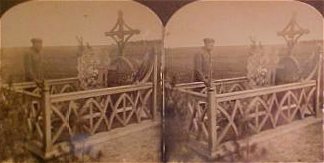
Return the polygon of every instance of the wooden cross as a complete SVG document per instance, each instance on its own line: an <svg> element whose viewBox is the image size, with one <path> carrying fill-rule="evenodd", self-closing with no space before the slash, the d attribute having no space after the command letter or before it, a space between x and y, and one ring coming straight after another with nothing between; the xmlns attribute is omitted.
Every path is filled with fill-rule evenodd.
<svg viewBox="0 0 324 163"><path fill-rule="evenodd" d="M117 44L119 52L119 55L123 56L124 54L124 49L129 39L135 34L139 34L140 32L139 30L135 29L133 29L127 25L123 19L123 15L122 11L118 11L118 18L116 23L112 29L108 32L104 32L106 36L110 36Z"/></svg>
<svg viewBox="0 0 324 163"><path fill-rule="evenodd" d="M278 35L283 37L287 43L288 48L289 52L290 54L291 52L291 51L297 42L300 37L305 34L308 34L310 31L299 26L299 25L296 21L296 13L294 13L293 16L285 28L277 33Z"/></svg>

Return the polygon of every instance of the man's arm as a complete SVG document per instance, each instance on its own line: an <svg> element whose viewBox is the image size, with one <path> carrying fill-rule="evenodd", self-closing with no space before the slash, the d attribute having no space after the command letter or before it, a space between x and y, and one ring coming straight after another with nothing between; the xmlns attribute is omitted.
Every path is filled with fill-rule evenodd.
<svg viewBox="0 0 324 163"><path fill-rule="evenodd" d="M209 84L208 75L206 71L206 67L204 66L207 66L203 59L201 54L197 54L195 58L195 64L196 66L195 71L196 81L200 81L205 83L204 84L207 86L211 86Z"/></svg>
<svg viewBox="0 0 324 163"><path fill-rule="evenodd" d="M25 76L26 80L31 81L34 79L34 74L32 68L33 64L32 61L32 57L30 53L26 53L24 57L24 62Z"/></svg>
<svg viewBox="0 0 324 163"><path fill-rule="evenodd" d="M195 67L194 66L195 76L196 80L200 81L204 81L205 80L205 76L203 72L203 66L202 59L200 54L196 54L194 59L194 63Z"/></svg>

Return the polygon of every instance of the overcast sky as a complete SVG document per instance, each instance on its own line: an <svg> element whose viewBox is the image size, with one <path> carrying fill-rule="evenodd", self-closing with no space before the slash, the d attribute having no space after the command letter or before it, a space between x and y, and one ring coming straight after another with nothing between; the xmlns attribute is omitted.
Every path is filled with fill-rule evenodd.
<svg viewBox="0 0 324 163"><path fill-rule="evenodd" d="M277 36L277 32L285 27L294 12L297 12L297 21L301 26L310 30L309 34L302 37L301 40L318 39L323 39L323 20L319 12L310 6L301 2L293 1L264 2L248 1L242 2L234 1L230 2L222 1L201 1L188 4L176 12L167 24L167 28L166 47L175 47L202 46L202 39L206 37L211 37L215 39L217 45L242 45L250 44L249 36L253 36L265 44L271 44L284 43L283 38Z"/></svg>
<svg viewBox="0 0 324 163"><path fill-rule="evenodd" d="M41 37L44 41L44 46L77 45L76 36L83 36L85 41L93 45L104 45L113 43L110 38L105 37L104 32L109 31L116 22L118 9L123 11L125 20L130 26L141 30L141 34L134 37L132 40L139 40L144 39L149 40L161 38L161 24L157 16L150 10L144 6L136 2L128 1L104 1L86 2L78 0L79 1L34 1L23 3L12 8L1 17L1 43L2 47L13 47L30 46L30 39L33 37ZM310 29L311 33L302 37L301 40L319 39L323 39L323 20L319 12L310 6L297 1L265 2L247 1L243 2L235 1L213 1L209 0L190 3L179 10L174 14L168 23L166 28L167 34L165 43L167 47L201 46L203 37L211 37L215 39L217 45L242 45L250 44L249 36L253 36L265 44L280 43L284 43L284 40L275 34L286 25L291 17L293 12L297 11L297 21L302 27Z"/></svg>
<svg viewBox="0 0 324 163"><path fill-rule="evenodd" d="M127 24L133 28L141 30L141 33L133 38L132 40L140 40L144 39L149 40L161 38L161 24L157 16L150 10L146 7L136 2L128 1L102 1L88 2L77 0L79 1L41 1L34 1L23 3L12 8L1 17L1 45L4 47L31 46L30 39L33 37L38 37L42 38L45 46L72 45L76 45L78 44L74 36L83 36L85 41L87 41L93 45L103 45L112 43L112 40L104 35L105 32L111 30L117 19L117 11L121 9L124 13L124 18Z"/></svg>

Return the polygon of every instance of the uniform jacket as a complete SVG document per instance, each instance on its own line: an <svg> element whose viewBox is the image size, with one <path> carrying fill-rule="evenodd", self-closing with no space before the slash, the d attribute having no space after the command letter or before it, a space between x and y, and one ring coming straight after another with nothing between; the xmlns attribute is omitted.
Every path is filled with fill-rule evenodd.
<svg viewBox="0 0 324 163"><path fill-rule="evenodd" d="M208 79L209 73L209 55L206 49L204 48L202 48L200 52L195 55L194 60L194 81L204 81Z"/></svg>
<svg viewBox="0 0 324 163"><path fill-rule="evenodd" d="M26 81L42 80L44 78L43 67L44 69L43 59L42 59L43 57L41 53L35 51L34 49L30 48L26 53L24 57L25 78Z"/></svg>

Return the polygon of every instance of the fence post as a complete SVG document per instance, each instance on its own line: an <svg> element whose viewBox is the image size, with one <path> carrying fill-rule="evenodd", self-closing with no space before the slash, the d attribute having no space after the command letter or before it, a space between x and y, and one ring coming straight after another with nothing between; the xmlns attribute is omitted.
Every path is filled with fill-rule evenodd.
<svg viewBox="0 0 324 163"><path fill-rule="evenodd" d="M0 102L1 100L1 95L2 91L1 93L2 89L2 82L3 84L2 77L3 71L2 66L2 62L3 48L1 48L0 51Z"/></svg>
<svg viewBox="0 0 324 163"><path fill-rule="evenodd" d="M153 120L156 120L157 116L156 113L157 115L157 106L158 108L157 100L158 78L158 66L157 68L158 62L158 51L156 45L154 45L154 61L153 65L154 63L153 72L153 113L152 111L153 116Z"/></svg>
<svg viewBox="0 0 324 163"><path fill-rule="evenodd" d="M216 96L216 90L214 86L210 86L212 87L208 88L207 99L208 106L207 110L208 118L208 130L209 134L208 141L208 147L210 152L210 156L214 158L213 153L216 149L217 141L217 136L216 111L217 107Z"/></svg>
<svg viewBox="0 0 324 163"><path fill-rule="evenodd" d="M51 117L50 98L50 91L48 83L44 79L44 82L41 89L41 109L43 109L43 127L44 125L43 132L44 157L46 158L47 157L47 153L51 150L52 145L51 138Z"/></svg>
<svg viewBox="0 0 324 163"><path fill-rule="evenodd" d="M321 105L323 105L322 103L323 99L321 99L323 95L323 90L321 90L322 86L322 79L321 81L322 74L321 69L322 71L323 57L323 50L320 46L319 51L319 55L318 68L317 73L316 90L316 104L315 108L316 113L316 117L320 118L322 115L322 109L323 109Z"/></svg>

